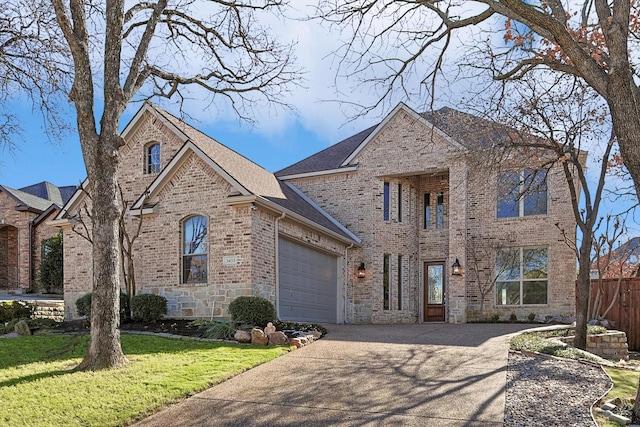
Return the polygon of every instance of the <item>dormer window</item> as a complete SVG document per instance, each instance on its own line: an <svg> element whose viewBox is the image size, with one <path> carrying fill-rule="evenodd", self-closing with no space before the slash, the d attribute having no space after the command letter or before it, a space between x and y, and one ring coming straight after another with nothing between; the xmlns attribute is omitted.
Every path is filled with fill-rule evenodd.
<svg viewBox="0 0 640 427"><path fill-rule="evenodd" d="M145 165L144 174L155 174L160 172L161 164L160 147L160 143L151 143L146 146L145 151Z"/></svg>

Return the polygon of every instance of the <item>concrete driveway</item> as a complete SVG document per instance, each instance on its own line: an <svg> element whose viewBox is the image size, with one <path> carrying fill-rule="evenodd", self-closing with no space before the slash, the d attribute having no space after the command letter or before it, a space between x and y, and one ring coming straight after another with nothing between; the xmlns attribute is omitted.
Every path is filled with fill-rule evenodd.
<svg viewBox="0 0 640 427"><path fill-rule="evenodd" d="M319 341L228 380L142 421L136 426L333 426L498 426L503 424L508 343L509 336L528 326L515 324L424 324L420 325L329 325L329 335Z"/></svg>

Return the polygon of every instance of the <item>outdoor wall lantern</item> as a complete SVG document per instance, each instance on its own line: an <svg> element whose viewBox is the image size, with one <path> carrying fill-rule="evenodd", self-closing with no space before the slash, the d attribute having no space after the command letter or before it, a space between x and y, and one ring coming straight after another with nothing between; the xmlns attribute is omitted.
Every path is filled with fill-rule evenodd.
<svg viewBox="0 0 640 427"><path fill-rule="evenodd" d="M360 279L364 279L366 276L366 270L364 262L361 262L357 270L357 278Z"/></svg>
<svg viewBox="0 0 640 427"><path fill-rule="evenodd" d="M462 275L462 269L459 261L457 257L452 265L452 275L458 276Z"/></svg>

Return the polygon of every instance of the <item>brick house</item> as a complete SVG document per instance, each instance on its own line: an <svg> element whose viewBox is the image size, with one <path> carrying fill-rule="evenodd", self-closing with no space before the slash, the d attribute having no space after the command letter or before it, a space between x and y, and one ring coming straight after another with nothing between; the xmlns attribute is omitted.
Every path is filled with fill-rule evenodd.
<svg viewBox="0 0 640 427"><path fill-rule="evenodd" d="M411 323L429 321L465 322L479 317L480 299L483 294L485 313L499 313L501 317L564 314L574 312L575 258L557 229L576 230L568 195L560 170L542 174L531 164L523 165L513 158L502 167L483 168L479 160L500 132L482 120L448 108L422 116L401 103L382 122L273 174L153 105L145 104L123 131L124 141L119 177L128 210L128 230L142 221L133 256L138 292L158 293L168 298L170 317L227 317L229 303L239 295L259 295L274 301L280 319L337 323ZM90 244L77 233L90 198L79 189L52 223L64 229L65 249L65 316L75 316L75 300L91 289ZM536 190L515 197L525 182L536 183ZM508 192L498 182L516 183ZM483 293L479 284L491 283L492 289Z"/></svg>
<svg viewBox="0 0 640 427"><path fill-rule="evenodd" d="M15 189L5 186L0 186L0 290L4 292L8 291L21 293L30 288L38 278L38 268L41 256L41 242L55 235L60 230L48 224L58 213L65 202L69 200L76 187L72 186L58 187L48 182L42 182L19 189Z"/></svg>

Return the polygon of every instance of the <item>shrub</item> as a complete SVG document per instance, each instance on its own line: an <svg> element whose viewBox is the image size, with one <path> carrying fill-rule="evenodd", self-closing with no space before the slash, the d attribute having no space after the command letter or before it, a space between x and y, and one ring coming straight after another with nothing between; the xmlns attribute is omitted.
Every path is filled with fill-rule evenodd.
<svg viewBox="0 0 640 427"><path fill-rule="evenodd" d="M527 318L530 323L533 323L535 321L536 315L536 314L532 312L530 313L529 314Z"/></svg>
<svg viewBox="0 0 640 427"><path fill-rule="evenodd" d="M518 319L516 314L515 313L511 313L510 318L509 318L511 322L516 322Z"/></svg>
<svg viewBox="0 0 640 427"><path fill-rule="evenodd" d="M167 300L164 296L152 294L139 294L141 295L136 295L131 298L131 306L132 318L134 321L153 322L160 320L163 315L167 314Z"/></svg>
<svg viewBox="0 0 640 427"><path fill-rule="evenodd" d="M255 296L240 296L231 302L229 306L229 311L233 321L246 324L264 327L269 322L274 322L276 319L276 313L274 305L268 300L264 298Z"/></svg>
<svg viewBox="0 0 640 427"><path fill-rule="evenodd" d="M89 320L91 316L92 293L90 292L80 297L76 300L76 309L79 316L86 316ZM122 322L129 317L130 309L130 303L129 298L127 294L121 291L120 296L120 318Z"/></svg>
<svg viewBox="0 0 640 427"><path fill-rule="evenodd" d="M58 232L54 237L43 241L42 250L43 254L40 263L40 284L47 293L54 292L61 292L63 288L63 241L62 232Z"/></svg>
<svg viewBox="0 0 640 427"><path fill-rule="evenodd" d="M5 323L10 321L14 319L26 319L31 318L36 308L34 304L23 301L13 301L11 302L0 303L0 322Z"/></svg>
<svg viewBox="0 0 640 427"><path fill-rule="evenodd" d="M210 320L199 320L192 322L195 326L205 329L203 336L207 338L216 339L233 340L237 329L235 322L220 321Z"/></svg>

